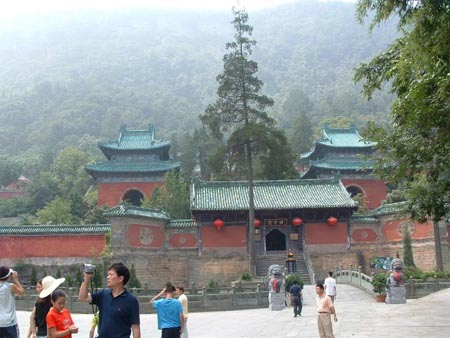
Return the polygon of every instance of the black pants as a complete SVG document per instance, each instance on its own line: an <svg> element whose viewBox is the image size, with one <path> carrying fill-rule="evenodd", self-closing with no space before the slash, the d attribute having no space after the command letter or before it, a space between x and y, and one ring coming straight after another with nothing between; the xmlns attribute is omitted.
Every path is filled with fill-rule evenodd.
<svg viewBox="0 0 450 338"><path fill-rule="evenodd" d="M180 332L181 328L179 327L175 327L173 328L166 328L162 329L162 331L161 338L180 338Z"/></svg>
<svg viewBox="0 0 450 338"><path fill-rule="evenodd" d="M292 298L291 298L294 314L294 316L301 315L302 309L302 304L301 297L299 296L292 296Z"/></svg>

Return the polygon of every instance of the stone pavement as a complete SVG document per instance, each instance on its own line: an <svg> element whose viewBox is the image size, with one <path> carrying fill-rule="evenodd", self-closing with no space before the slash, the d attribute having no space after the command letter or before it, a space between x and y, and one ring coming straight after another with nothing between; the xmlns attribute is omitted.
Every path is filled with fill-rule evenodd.
<svg viewBox="0 0 450 338"><path fill-rule="evenodd" d="M446 338L450 337L450 288L416 300L408 300L406 304L391 304L377 303L372 296L352 286L338 284L338 296L335 304L338 318L338 322L333 324L336 338L396 338L400 337L419 338ZM192 313L188 323L190 338L304 338L319 337L316 326L315 291L314 286L305 286L304 293L304 305L301 317L294 318L292 308L289 307L281 311L271 311L267 309L215 312ZM141 332L143 338L161 337L161 333L157 329L156 314L141 314ZM73 314L74 321L80 328L80 332L72 338L87 338L92 315L80 314ZM26 337L29 320L29 312L18 311L18 316L22 338Z"/></svg>

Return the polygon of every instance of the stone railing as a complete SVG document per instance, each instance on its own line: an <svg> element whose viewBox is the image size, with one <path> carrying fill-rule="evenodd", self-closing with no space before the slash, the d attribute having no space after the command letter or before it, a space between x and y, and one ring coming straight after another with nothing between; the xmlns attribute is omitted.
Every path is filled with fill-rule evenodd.
<svg viewBox="0 0 450 338"><path fill-rule="evenodd" d="M409 299L419 298L427 295L450 287L450 279L443 279L435 278L425 281L421 280L417 280L410 278L405 281L406 291L406 298ZM337 283L350 284L363 290L372 295L374 295L372 283L372 277L361 272L361 267L360 265L356 271L351 264L348 270L344 270L342 265L336 268L334 276Z"/></svg>
<svg viewBox="0 0 450 338"><path fill-rule="evenodd" d="M265 285L258 283L247 283L243 282L231 287L223 287L216 289L201 288L196 290L186 290L186 294L189 300L189 307L190 311L195 312L219 310L235 310L268 307L268 291ZM92 305L78 301L78 288L68 288L63 288L67 296L66 306L72 313L93 313ZM129 289L137 298L140 304L140 309L141 313L154 313L154 309L148 302L152 297L160 292L161 290L143 289ZM16 299L16 309L22 311L31 311L37 299L34 289L27 289L25 295Z"/></svg>

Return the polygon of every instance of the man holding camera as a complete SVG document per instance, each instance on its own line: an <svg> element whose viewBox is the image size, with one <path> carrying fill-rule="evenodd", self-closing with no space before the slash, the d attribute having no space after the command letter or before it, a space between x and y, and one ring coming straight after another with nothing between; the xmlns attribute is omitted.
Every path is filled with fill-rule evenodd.
<svg viewBox="0 0 450 338"><path fill-rule="evenodd" d="M89 284L93 276L93 271L90 267L84 270L84 279L79 290L79 300L97 305L99 309L99 320L98 333L100 338L129 338L132 330L134 338L140 338L141 334L140 331L139 304L135 296L128 292L124 287L130 278L130 273L127 267L122 263L114 263L108 268L107 281L107 288L90 294L88 291Z"/></svg>
<svg viewBox="0 0 450 338"><path fill-rule="evenodd" d="M17 272L6 266L1 266L0 269L0 338L19 338L19 329L17 319L15 304L15 299L14 295L22 296L25 292L19 280ZM12 278L12 283L8 281Z"/></svg>

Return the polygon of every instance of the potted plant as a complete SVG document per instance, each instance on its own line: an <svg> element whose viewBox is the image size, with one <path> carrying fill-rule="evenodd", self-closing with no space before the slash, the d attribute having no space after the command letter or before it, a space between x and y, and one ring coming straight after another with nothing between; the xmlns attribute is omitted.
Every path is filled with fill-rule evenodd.
<svg viewBox="0 0 450 338"><path fill-rule="evenodd" d="M379 273L375 273L372 277L372 280L373 292L377 293L376 298L377 302L384 302L386 298L386 290L387 276L385 272L377 272Z"/></svg>

